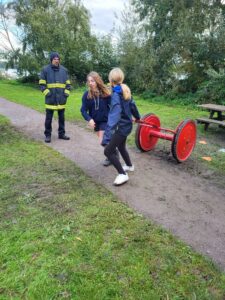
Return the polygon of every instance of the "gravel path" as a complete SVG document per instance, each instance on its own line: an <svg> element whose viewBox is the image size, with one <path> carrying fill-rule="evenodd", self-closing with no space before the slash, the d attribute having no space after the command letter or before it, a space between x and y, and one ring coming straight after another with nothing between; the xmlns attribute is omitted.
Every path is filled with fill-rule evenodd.
<svg viewBox="0 0 225 300"><path fill-rule="evenodd" d="M130 175L130 179L128 183L119 187L112 186L116 173L113 167L104 168L101 164L103 160L103 150L98 143L97 137L93 132L72 123L66 121L66 133L71 137L70 141L57 140L57 122L54 120L52 142L48 146L55 149L74 162L97 182L103 185L131 207L156 223L159 224L190 245L196 250L210 257L221 269L225 271L225 190L215 185L211 181L192 174L187 171L189 164L193 163L191 159L182 164L178 165L173 159L168 159L148 153L139 153L134 149L130 149L131 158L135 165L135 172ZM0 113L10 119L13 125L28 136L33 138L39 141L43 141L43 137L44 115L34 110L0 98Z"/></svg>

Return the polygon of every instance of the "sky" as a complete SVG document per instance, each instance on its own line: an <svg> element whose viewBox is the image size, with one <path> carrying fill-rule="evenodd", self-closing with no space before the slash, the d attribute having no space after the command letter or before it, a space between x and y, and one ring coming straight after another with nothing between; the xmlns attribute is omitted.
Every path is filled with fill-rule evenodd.
<svg viewBox="0 0 225 300"><path fill-rule="evenodd" d="M120 18L120 13L124 10L125 6L124 5L129 3L129 0L80 0L89 11L91 15L91 28L93 33L100 34L106 34L110 33L113 29L113 27L118 20L116 19L115 14ZM6 3L10 0L1 0L1 3ZM0 49L1 51L1 47L0 45Z"/></svg>
<svg viewBox="0 0 225 300"><path fill-rule="evenodd" d="M124 4L128 4L130 0L82 0L84 6L88 9L91 14L91 24L92 30L96 33L104 34L108 33L112 30L115 23L116 22L115 13L116 13L119 17L121 12L124 8Z"/></svg>
<svg viewBox="0 0 225 300"><path fill-rule="evenodd" d="M109 33L113 28L113 26L116 21L115 16L115 12L119 17L121 12L124 8L124 4L128 4L130 0L82 0L82 2L87 9L88 9L91 14L91 24L92 30L96 33L103 33L101 34ZM6 3L10 1L8 0L1 0L2 3Z"/></svg>

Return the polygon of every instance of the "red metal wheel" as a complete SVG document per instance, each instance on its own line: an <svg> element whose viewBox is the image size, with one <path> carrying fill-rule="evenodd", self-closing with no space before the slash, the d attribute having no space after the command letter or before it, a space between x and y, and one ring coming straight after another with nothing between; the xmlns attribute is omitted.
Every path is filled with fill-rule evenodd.
<svg viewBox="0 0 225 300"><path fill-rule="evenodd" d="M184 162L191 154L194 148L196 143L197 133L197 129L195 121L187 119L187 120L181 122L177 127L176 132L173 139L172 146L172 153L175 159L179 162Z"/></svg>
<svg viewBox="0 0 225 300"><path fill-rule="evenodd" d="M135 140L136 146L142 151L148 151L152 150L155 146L158 140L158 137L151 136L151 132L156 131L160 131L160 122L159 118L155 115L151 113L148 114L144 115L142 119L141 120L143 123L138 124L137 129L136 127Z"/></svg>

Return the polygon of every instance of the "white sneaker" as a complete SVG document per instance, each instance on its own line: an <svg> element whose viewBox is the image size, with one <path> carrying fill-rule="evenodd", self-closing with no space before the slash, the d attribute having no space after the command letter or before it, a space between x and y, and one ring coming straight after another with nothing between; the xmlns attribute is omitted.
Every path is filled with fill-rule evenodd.
<svg viewBox="0 0 225 300"><path fill-rule="evenodd" d="M114 185L118 186L119 185L123 184L129 180L129 178L127 174L119 174L116 178L114 182Z"/></svg>
<svg viewBox="0 0 225 300"><path fill-rule="evenodd" d="M128 171L133 172L134 170L134 165L131 166L123 165L123 169L126 173Z"/></svg>

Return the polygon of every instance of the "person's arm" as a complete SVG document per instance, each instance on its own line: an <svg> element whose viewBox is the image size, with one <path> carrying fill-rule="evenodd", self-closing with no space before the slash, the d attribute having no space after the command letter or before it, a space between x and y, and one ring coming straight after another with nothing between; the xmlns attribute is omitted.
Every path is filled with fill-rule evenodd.
<svg viewBox="0 0 225 300"><path fill-rule="evenodd" d="M45 71L45 69L42 69L40 76L39 83L41 92L45 95L45 96L50 95L50 91L47 87L47 80L46 82L47 77Z"/></svg>
<svg viewBox="0 0 225 300"><path fill-rule="evenodd" d="M66 86L64 92L67 97L70 95L71 85L71 83L68 75L68 71L66 69L66 78L67 76L66 82Z"/></svg>
<svg viewBox="0 0 225 300"><path fill-rule="evenodd" d="M136 105L134 100L133 99L132 97L130 104L130 107L132 115L135 119L136 120L140 120L141 117Z"/></svg>
<svg viewBox="0 0 225 300"><path fill-rule="evenodd" d="M89 110L87 105L87 101L90 101L87 98L88 91L87 93L86 91L83 95L82 100L82 105L80 109L80 111L84 119L89 122L92 118L89 114L88 111Z"/></svg>
<svg viewBox="0 0 225 300"><path fill-rule="evenodd" d="M107 105L110 110L111 104L111 96L108 96L107 99Z"/></svg>
<svg viewBox="0 0 225 300"><path fill-rule="evenodd" d="M108 120L104 134L103 138L102 143L103 146L108 144L111 139L111 137L115 131L116 128L120 120L121 116L122 109L119 95L116 93L114 93L111 99L111 106L110 111L108 116Z"/></svg>

